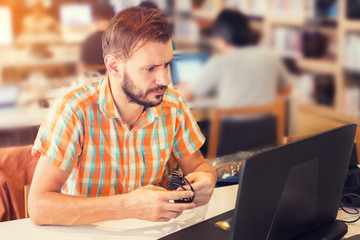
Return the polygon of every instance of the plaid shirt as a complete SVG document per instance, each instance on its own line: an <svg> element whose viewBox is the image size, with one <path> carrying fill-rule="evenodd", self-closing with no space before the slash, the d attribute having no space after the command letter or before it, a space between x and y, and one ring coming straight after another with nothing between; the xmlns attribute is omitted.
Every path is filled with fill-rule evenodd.
<svg viewBox="0 0 360 240"><path fill-rule="evenodd" d="M155 107L147 108L131 129L123 120L118 111L111 93L108 78L102 81L83 86L68 93L54 105L43 122L40 128L31 153L36 157L44 156L53 165L69 173L69 177L62 189L63 193L76 196L104 196L125 193L146 185L159 183L166 179L164 175L166 164L171 154L178 158L184 158L196 152L202 145L205 140L198 127L190 111L179 94L172 89L168 88L165 93L161 104Z"/></svg>

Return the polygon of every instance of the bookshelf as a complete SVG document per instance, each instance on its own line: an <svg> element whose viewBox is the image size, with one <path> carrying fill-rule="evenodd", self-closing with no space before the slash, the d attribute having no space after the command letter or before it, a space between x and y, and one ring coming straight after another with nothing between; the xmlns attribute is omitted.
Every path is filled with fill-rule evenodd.
<svg viewBox="0 0 360 240"><path fill-rule="evenodd" d="M336 46L334 51L337 55L332 58L323 58L319 59L311 58L305 58L296 54L292 54L298 68L303 71L315 74L327 74L332 75L334 79L335 93L333 106L324 106L317 104L301 104L301 110L311 111L315 114L320 114L328 118L336 119L345 123L355 123L360 125L360 111L354 115L344 112L344 93L347 87L347 75L345 69L345 60L344 46L346 42L346 37L350 34L359 34L360 39L360 20L351 20L346 18L346 0L338 0L338 14L334 20L336 24L329 30L334 32ZM272 49L273 35L279 28L287 28L301 31L308 29L322 30L329 27L308 24L309 20L314 12L314 1L302 0L293 1L273 0L266 0L267 8L263 17L264 46ZM287 9L281 9L281 4ZM360 81L358 81L359 86L360 88ZM283 56L280 52L279 54Z"/></svg>
<svg viewBox="0 0 360 240"><path fill-rule="evenodd" d="M268 16L266 17L266 21L272 25L277 26L275 25L289 26L296 27L300 27L304 26L305 22L304 18L302 17L286 16L276 15L272 13Z"/></svg>
<svg viewBox="0 0 360 240"><path fill-rule="evenodd" d="M343 26L344 30L348 31L359 32L360 32L360 21L354 20L349 20L345 19L343 22Z"/></svg>
<svg viewBox="0 0 360 240"><path fill-rule="evenodd" d="M349 74L346 70L347 59L346 52L347 37L351 34L356 34L359 38L359 47L360 45L360 20L351 20L346 18L346 0L338 0L337 3L338 12L336 18L332 20L336 23L332 27L319 25L310 25L308 20L314 15L314 0L291 0L287 1L281 0L266 0L267 8L263 17L262 29L264 38L263 40L266 47L273 49L273 36L278 28L288 28L301 31L310 29L322 31L326 29L334 32L335 43L334 56L326 58L317 59L305 58L299 55L299 51L295 51L290 54L295 61L298 68L311 74L328 74L333 76L335 89L334 104L331 106L322 105L314 103L299 103L299 110L305 120L304 124L308 126L307 131L318 130L325 130L327 122L329 126L335 127L338 124L344 124L353 123L358 125L358 132L356 140L358 142L357 149L358 154L360 154L360 79L360 47L359 50L359 61L354 64L357 69L350 69L357 74L358 97L357 111L353 112L351 108L346 110L345 104L348 98L345 93L349 88L348 83ZM288 2L284 5L290 10L286 11L274 11L274 5L279 6L282 2ZM294 9L298 9L296 15ZM284 56L280 52L279 55Z"/></svg>
<svg viewBox="0 0 360 240"><path fill-rule="evenodd" d="M302 58L298 58L297 60L296 58L296 63L299 68L306 71L315 73L334 74L336 74L337 70L337 66L336 62L329 60L319 60Z"/></svg>
<svg viewBox="0 0 360 240"><path fill-rule="evenodd" d="M318 104L311 104L305 103L306 99L301 104L301 110L305 110L312 113L346 123L354 123L358 124L360 128L360 20L356 20L348 19L346 15L347 0L337 0L336 6L328 9L329 17L321 19L317 18L316 0L233 0L234 4L227 7L236 7L249 16L253 25L253 18L256 17L257 29L262 31L263 40L263 44L267 47L275 51L279 56L293 59L299 69L311 76L324 75L332 76L334 87L334 100L332 106L326 106ZM325 56L324 58L306 58L302 56L301 45L301 33L304 31L319 31L329 40ZM357 86L353 87L349 83L354 84L353 80L348 80L357 78L356 82ZM356 106L347 107L349 103ZM353 46L349 46L349 41ZM355 99L359 99L357 104Z"/></svg>
<svg viewBox="0 0 360 240"><path fill-rule="evenodd" d="M304 80L295 87L301 86L303 91L297 93L303 97L303 102L300 98L298 115L296 116L298 124L297 135L308 135L350 123L358 125L356 138L358 155L360 155L360 35L360 20L347 19L346 14L347 0L337 0L337 7L329 9L329 18L317 18L316 0L227 0L225 6L229 8L235 8L248 15L251 27L257 32L261 32L262 44L276 53L281 57L293 59L299 69L306 74L298 78ZM326 46L324 57L320 58L307 58L302 55L302 33L304 32L318 31L328 40L326 45L322 44L317 46ZM334 97L333 104L329 106L316 103L311 99L315 93L311 91L314 77L321 75L329 76L334 86ZM359 57L354 61L350 58L351 68L349 66L348 49L352 52L352 48L347 45L349 41L348 35L357 35L351 41ZM348 96L354 89L358 89L358 103L355 112L353 106L349 107L344 106L349 102L354 100L352 95ZM357 87L352 90L348 80L352 77L357 78ZM327 101L318 100L327 103Z"/></svg>

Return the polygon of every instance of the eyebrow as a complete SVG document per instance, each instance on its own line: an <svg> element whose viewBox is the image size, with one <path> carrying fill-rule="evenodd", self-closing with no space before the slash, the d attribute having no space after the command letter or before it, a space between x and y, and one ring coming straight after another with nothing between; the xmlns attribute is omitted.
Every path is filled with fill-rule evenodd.
<svg viewBox="0 0 360 240"><path fill-rule="evenodd" d="M163 65L167 65L171 63L174 59L174 56L171 60L163 64L150 64L145 66L146 68L151 67L158 67Z"/></svg>

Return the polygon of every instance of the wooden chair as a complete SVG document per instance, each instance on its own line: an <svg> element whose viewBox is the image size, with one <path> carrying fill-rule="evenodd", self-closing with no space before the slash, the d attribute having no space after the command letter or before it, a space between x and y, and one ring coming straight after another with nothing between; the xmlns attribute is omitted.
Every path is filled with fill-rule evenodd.
<svg viewBox="0 0 360 240"><path fill-rule="evenodd" d="M1 203L0 209L5 210L0 215L0 221L5 221L19 219L23 218L27 216L27 198L29 187L31 183L34 171L38 160L31 155L31 145L19 147L0 148L0 174L1 180L0 192L3 200Z"/></svg>
<svg viewBox="0 0 360 240"><path fill-rule="evenodd" d="M311 136L317 134L315 133L313 134L297 135L291 136L287 136L283 138L283 144L289 143L295 141Z"/></svg>
<svg viewBox="0 0 360 240"><path fill-rule="evenodd" d="M359 160L360 161L360 127L358 124L357 129L355 139L357 150L357 155ZM359 163L360 165L360 163L359 161Z"/></svg>
<svg viewBox="0 0 360 240"><path fill-rule="evenodd" d="M242 116L246 115L267 114L273 114L276 118L276 134L277 144L282 144L283 142L285 126L285 101L282 99L278 99L272 104L260 106L249 107L239 108L221 109L217 109L213 110L211 118L211 124L209 138L209 145L207 155L207 159L214 159L217 155L218 145L218 141L220 136L221 128L221 122L223 117L228 116Z"/></svg>
<svg viewBox="0 0 360 240"><path fill-rule="evenodd" d="M87 65L86 64L85 69L90 72L97 71L97 72L106 71L106 66L104 65Z"/></svg>
<svg viewBox="0 0 360 240"><path fill-rule="evenodd" d="M24 195L25 211L25 218L29 218L28 207L28 198L30 190L30 186L32 185L29 184L27 185L25 185L24 188Z"/></svg>

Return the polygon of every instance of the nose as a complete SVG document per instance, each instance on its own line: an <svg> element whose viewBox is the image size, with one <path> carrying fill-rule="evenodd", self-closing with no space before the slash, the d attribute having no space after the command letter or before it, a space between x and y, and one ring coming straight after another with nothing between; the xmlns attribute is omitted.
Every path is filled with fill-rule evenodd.
<svg viewBox="0 0 360 240"><path fill-rule="evenodd" d="M168 72L166 68L162 68L159 72L159 73L156 79L156 84L160 86L168 86L170 82L168 75Z"/></svg>

